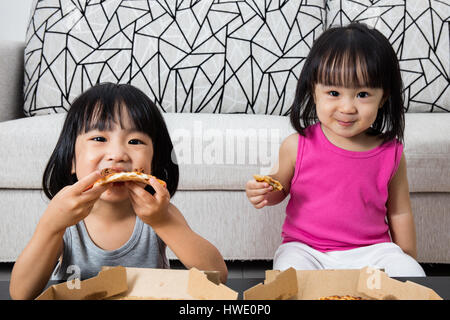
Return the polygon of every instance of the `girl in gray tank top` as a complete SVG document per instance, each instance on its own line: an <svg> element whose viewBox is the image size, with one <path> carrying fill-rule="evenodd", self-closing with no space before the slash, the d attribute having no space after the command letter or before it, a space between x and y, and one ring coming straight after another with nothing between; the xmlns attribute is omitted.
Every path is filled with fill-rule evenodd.
<svg viewBox="0 0 450 320"><path fill-rule="evenodd" d="M169 267L166 255L166 245L187 268L195 267L201 270L220 270L222 282L226 281L227 269L221 253L208 241L192 231L180 211L169 201L175 193L178 184L179 174L172 143L162 114L153 102L140 90L128 84L103 83L92 87L80 95L72 104L68 112L58 141L45 170L43 180L44 193L51 200L38 225L32 238L16 262L11 275L11 297L25 299L37 296L50 278L59 279L89 278L98 274L102 266L114 266L119 265L131 267L164 268ZM99 185L94 183L102 177L101 171L107 168L115 172L137 171L152 175L146 184L128 181Z"/></svg>

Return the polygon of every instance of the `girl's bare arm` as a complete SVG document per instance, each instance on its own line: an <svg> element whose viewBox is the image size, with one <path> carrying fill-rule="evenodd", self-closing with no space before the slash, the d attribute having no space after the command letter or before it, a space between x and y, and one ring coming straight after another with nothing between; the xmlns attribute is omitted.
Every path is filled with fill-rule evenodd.
<svg viewBox="0 0 450 320"><path fill-rule="evenodd" d="M388 191L389 193L387 204L387 215L391 234L393 242L397 244L402 250L413 258L417 259L416 236L414 220L410 202L408 182L407 177L406 162L404 154L403 154L397 171L390 183Z"/></svg>
<svg viewBox="0 0 450 320"><path fill-rule="evenodd" d="M60 233L53 233L48 231L49 229L44 221L40 221L31 239L23 251L18 258L14 266L11 274L10 289L10 295L12 299L18 299L22 300L29 299L34 299L45 287L49 279L58 259L61 255L63 247L63 238L64 232Z"/></svg>
<svg viewBox="0 0 450 320"><path fill-rule="evenodd" d="M200 270L216 271L220 271L221 282L225 283L227 279L228 271L223 258L218 249L208 241L196 233L189 227L187 222L179 210L174 205L170 204L165 218L152 225L153 228L158 235L174 253L183 264L187 268L195 267Z"/></svg>

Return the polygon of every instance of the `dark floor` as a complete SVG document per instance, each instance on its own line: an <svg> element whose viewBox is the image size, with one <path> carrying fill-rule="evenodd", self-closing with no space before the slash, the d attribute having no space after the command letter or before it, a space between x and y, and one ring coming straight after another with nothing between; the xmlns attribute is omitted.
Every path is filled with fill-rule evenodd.
<svg viewBox="0 0 450 320"><path fill-rule="evenodd" d="M265 270L268 270L272 269L272 260L238 261L227 261L228 273L228 279L243 278L265 278ZM450 264L421 263L421 265L424 269L427 276L450 276ZM10 274L14 263L0 263L0 281L8 281L10 278ZM170 260L171 268L178 269L184 269L184 266L177 260Z"/></svg>

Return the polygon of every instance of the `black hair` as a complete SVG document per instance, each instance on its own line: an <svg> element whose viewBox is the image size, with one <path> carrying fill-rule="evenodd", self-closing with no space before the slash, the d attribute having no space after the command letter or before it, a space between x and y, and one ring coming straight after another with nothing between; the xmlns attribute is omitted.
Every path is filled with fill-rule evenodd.
<svg viewBox="0 0 450 320"><path fill-rule="evenodd" d="M368 133L372 135L379 135L385 142L396 138L403 143L404 123L404 103L402 93L403 87L398 60L395 52L389 42L378 30L370 28L362 23L352 23L342 27L331 27L322 33L314 43L306 59L297 84L295 96L290 113L291 124L299 134L305 136L304 129L318 121L314 99L314 89L316 84L320 83L324 85L349 87L356 88L361 87L382 88L384 93L383 99L384 104L378 111L376 119Z"/></svg>
<svg viewBox="0 0 450 320"><path fill-rule="evenodd" d="M153 103L147 95L137 88L128 84L101 83L90 88L76 98L69 109L58 141L45 169L43 177L43 189L46 196L51 199L63 188L78 181L76 175L71 173L73 160L75 155L75 143L78 135L85 133L93 129L108 130L112 128L115 120L119 119L122 128L121 111L126 110L136 130L145 133L152 139L153 147L153 156L151 168L151 174L165 181L171 197L175 194L179 179L179 170L176 160L172 142L163 117L157 106ZM153 189L149 184L145 189L151 193L155 193Z"/></svg>

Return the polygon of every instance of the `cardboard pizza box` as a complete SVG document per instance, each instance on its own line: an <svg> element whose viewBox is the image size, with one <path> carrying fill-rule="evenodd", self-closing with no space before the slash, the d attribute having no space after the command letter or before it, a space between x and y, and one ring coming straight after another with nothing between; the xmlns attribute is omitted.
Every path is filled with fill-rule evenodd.
<svg viewBox="0 0 450 320"><path fill-rule="evenodd" d="M295 268L290 268L278 274L273 274L273 279L267 280L263 284L259 284L247 290L243 294L244 300L285 300L297 295L298 291L297 276Z"/></svg>
<svg viewBox="0 0 450 320"><path fill-rule="evenodd" d="M298 290L297 294L293 295L290 299L299 300L317 300L324 297L333 296L343 296L347 295L364 299L375 300L443 300L434 290L410 281L403 282L389 277L386 273L380 270L368 267L360 269L328 270L296 270L296 275ZM265 285L277 280L281 272L278 270L266 270ZM245 291L253 290L256 286ZM247 296L244 291L244 299Z"/></svg>
<svg viewBox="0 0 450 320"><path fill-rule="evenodd" d="M126 275L126 271L124 267L120 266L100 271L98 275L92 278L81 281L78 279L51 286L37 297L36 300L93 300L104 299L125 292L128 288Z"/></svg>
<svg viewBox="0 0 450 320"><path fill-rule="evenodd" d="M200 271L194 267L189 270L171 269L130 268L126 268L128 290L116 296L109 298L115 300L140 300L144 299L181 300L236 300L239 294L219 282L219 272Z"/></svg>
<svg viewBox="0 0 450 320"><path fill-rule="evenodd" d="M35 299L38 300L92 300L97 299L120 300L172 299L182 299L191 300L198 299L237 300L238 293L220 283L219 276L219 272L200 271L195 268L188 270L160 269L113 267L103 267L97 276L83 281L79 281L77 286L71 281L51 286Z"/></svg>

